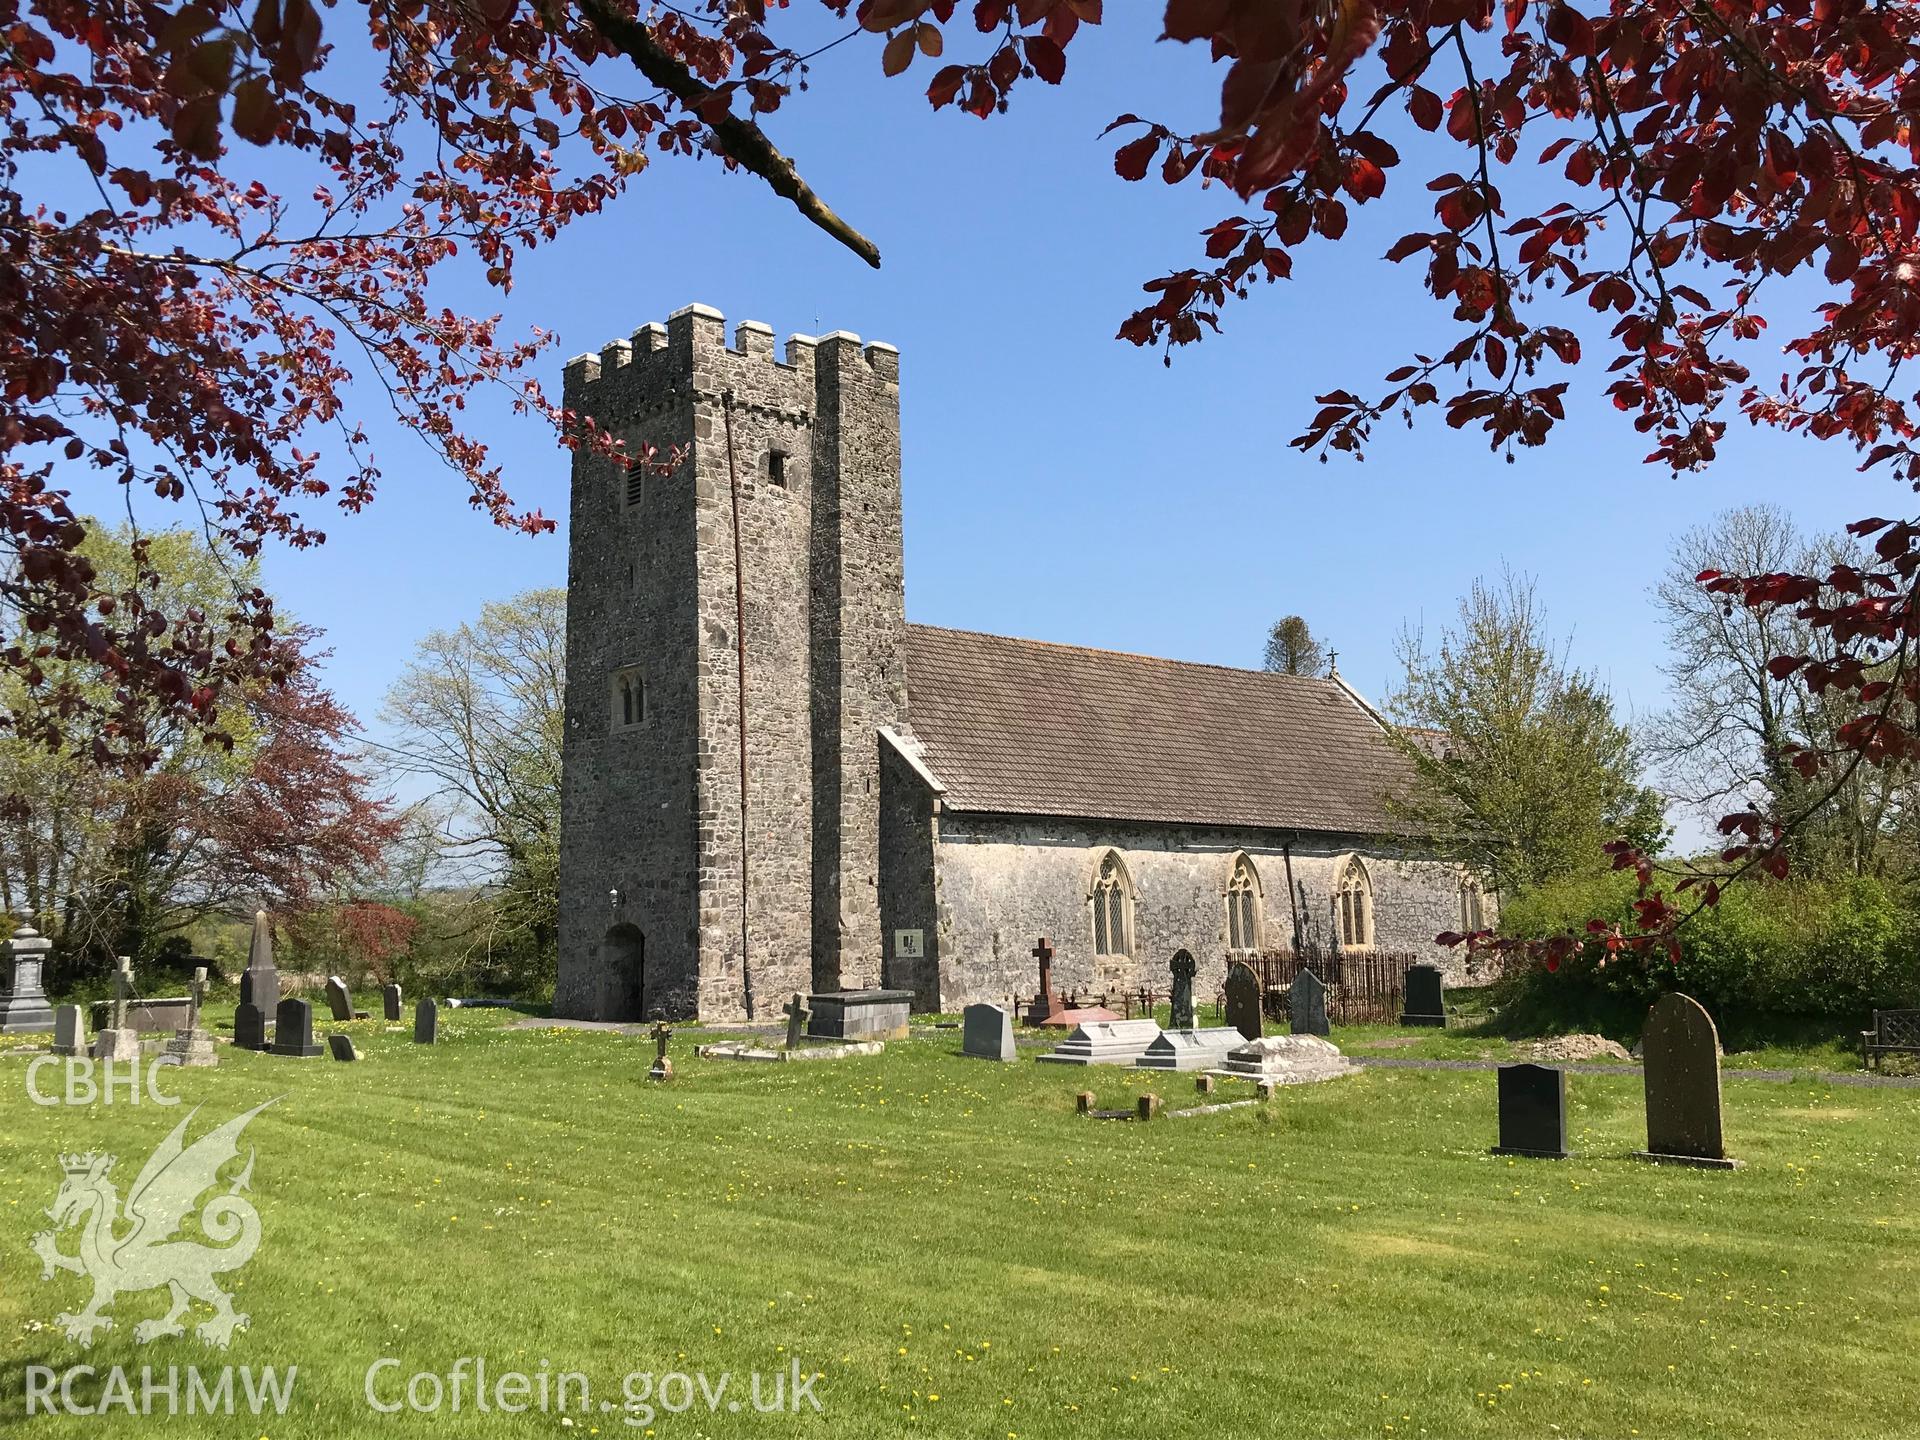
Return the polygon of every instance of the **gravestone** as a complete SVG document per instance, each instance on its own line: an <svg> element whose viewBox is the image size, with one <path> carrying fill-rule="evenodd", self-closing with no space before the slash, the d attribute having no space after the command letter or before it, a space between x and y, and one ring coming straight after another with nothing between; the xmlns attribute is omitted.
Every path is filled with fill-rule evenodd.
<svg viewBox="0 0 1920 1440"><path fill-rule="evenodd" d="M1648 1141L1646 1151L1635 1153L1641 1159L1687 1164L1705 1168L1735 1168L1741 1163L1726 1156L1724 1144L1718 1036L1710 1015L1693 998L1675 992L1662 998L1650 1010L1642 1041Z"/></svg>
<svg viewBox="0 0 1920 1440"><path fill-rule="evenodd" d="M330 1033L327 1037L328 1048L333 1060L343 1062L354 1062L360 1058L352 1039L348 1036Z"/></svg>
<svg viewBox="0 0 1920 1440"><path fill-rule="evenodd" d="M1091 1064L1132 1065L1161 1032L1156 1020L1134 1020L1091 1021L1079 1024L1053 1052L1038 1057L1041 1062L1084 1065Z"/></svg>
<svg viewBox="0 0 1920 1440"><path fill-rule="evenodd" d="M194 970L190 988L188 1023L175 1031L165 1048L165 1056L171 1063L194 1067L209 1067L218 1064L212 1038L200 1026L200 1016L207 986L207 970L203 966Z"/></svg>
<svg viewBox="0 0 1920 1440"><path fill-rule="evenodd" d="M110 1024L100 1029L94 1037L91 1054L95 1060L138 1061L140 1054L139 1035L127 1024L127 1008L132 989L132 974L130 957L120 956L113 978L114 994L108 1013Z"/></svg>
<svg viewBox="0 0 1920 1440"><path fill-rule="evenodd" d="M437 1042L439 1011L438 1003L430 998L424 998L416 1004L414 1035L414 1042L420 1044L433 1044Z"/></svg>
<svg viewBox="0 0 1920 1440"><path fill-rule="evenodd" d="M1568 1158L1566 1101L1567 1095L1567 1073L1561 1069L1529 1063L1502 1065L1498 1071L1498 1143L1491 1153L1542 1158Z"/></svg>
<svg viewBox="0 0 1920 1440"><path fill-rule="evenodd" d="M784 1011L788 1018L786 1045L789 1050L799 1047L806 1033L807 1023L812 1015L801 992L794 992Z"/></svg>
<svg viewBox="0 0 1920 1440"><path fill-rule="evenodd" d="M339 976L329 976L325 985L325 995L330 1008L331 1018L338 1023L354 1019L352 1008L350 993L344 981Z"/></svg>
<svg viewBox="0 0 1920 1440"><path fill-rule="evenodd" d="M819 992L803 997L810 1013L803 1033L809 1038L854 1042L881 1041L906 1038L914 992L906 990L867 989L858 991Z"/></svg>
<svg viewBox="0 0 1920 1440"><path fill-rule="evenodd" d="M269 1047L265 1015L257 1005L243 1001L235 1010L233 1043L238 1048L256 1051L266 1051Z"/></svg>
<svg viewBox="0 0 1920 1440"><path fill-rule="evenodd" d="M280 981L274 961L271 925L265 911L256 911L250 940L247 966L241 978L241 999L256 1006L264 1016L276 1013L280 998Z"/></svg>
<svg viewBox="0 0 1920 1440"><path fill-rule="evenodd" d="M10 1034L47 1032L54 1029L53 1011L43 989L43 967L52 942L38 933L31 925L24 922L17 926L3 948L10 963L11 988L0 1000L0 1033Z"/></svg>
<svg viewBox="0 0 1920 1440"><path fill-rule="evenodd" d="M1444 984L1443 973L1438 966L1428 963L1411 965L1406 972L1403 1013L1400 1018L1401 1026L1444 1027L1446 1022L1444 1003Z"/></svg>
<svg viewBox="0 0 1920 1440"><path fill-rule="evenodd" d="M395 1023L402 1021L402 992L400 984L394 983L382 986L383 1017L386 1022Z"/></svg>
<svg viewBox="0 0 1920 1440"><path fill-rule="evenodd" d="M1311 1083L1359 1073L1358 1069L1328 1040L1312 1035L1276 1035L1253 1039L1236 1047L1213 1073L1221 1077L1250 1080L1265 1085Z"/></svg>
<svg viewBox="0 0 1920 1440"><path fill-rule="evenodd" d="M276 1011L275 1034L271 1049L273 1055L292 1058L317 1058L325 1052L314 1040L313 1014L311 1005L306 1000L290 997L281 1001Z"/></svg>
<svg viewBox="0 0 1920 1440"><path fill-rule="evenodd" d="M1011 1015L1007 1009L990 1004L976 1004L966 1007L963 1013L963 1051L968 1056L998 1061L1011 1061L1016 1058Z"/></svg>
<svg viewBox="0 0 1920 1440"><path fill-rule="evenodd" d="M51 1049L54 1055L76 1057L86 1053L87 1043L84 1013L79 1005L62 1005L54 1009L54 1039Z"/></svg>
<svg viewBox="0 0 1920 1440"><path fill-rule="evenodd" d="M1042 935L1030 952L1038 962L1039 989L1026 1017L1027 1025L1061 1024L1065 1009L1064 1003L1052 983L1052 961L1055 952L1048 938Z"/></svg>
<svg viewBox="0 0 1920 1440"><path fill-rule="evenodd" d="M1185 948L1175 952L1170 961L1171 980L1169 1029L1176 1031L1193 1030L1196 1026L1194 983L1197 967L1193 957Z"/></svg>
<svg viewBox="0 0 1920 1440"><path fill-rule="evenodd" d="M1229 964L1225 984L1226 1022L1248 1041L1258 1039L1264 1033L1259 981L1253 969L1241 961Z"/></svg>
<svg viewBox="0 0 1920 1440"><path fill-rule="evenodd" d="M670 1080L673 1076L673 1067L668 1055L668 1045L673 1032L664 1021L657 1021L651 1032L656 1048L656 1057L648 1073L650 1079L657 1081Z"/></svg>
<svg viewBox="0 0 1920 1440"><path fill-rule="evenodd" d="M1245 1037L1231 1026L1165 1031L1153 1040L1135 1062L1138 1068L1181 1071L1203 1070L1218 1067L1235 1048L1245 1043Z"/></svg>
<svg viewBox="0 0 1920 1440"><path fill-rule="evenodd" d="M1304 1034L1326 1037L1330 1032L1326 1001L1327 986L1313 971L1303 969L1297 973L1291 984L1289 996L1290 1026L1293 1034Z"/></svg>

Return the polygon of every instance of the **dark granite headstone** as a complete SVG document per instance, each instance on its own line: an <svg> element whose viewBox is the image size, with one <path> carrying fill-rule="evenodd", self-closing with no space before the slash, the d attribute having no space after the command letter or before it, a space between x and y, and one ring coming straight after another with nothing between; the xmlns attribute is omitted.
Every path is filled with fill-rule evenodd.
<svg viewBox="0 0 1920 1440"><path fill-rule="evenodd" d="M290 997L281 1001L276 1012L275 1035L270 1052L278 1056L296 1058L316 1058L324 1053L323 1048L314 1042L312 1005L302 999Z"/></svg>
<svg viewBox="0 0 1920 1440"><path fill-rule="evenodd" d="M1568 1158L1566 1112L1567 1078L1565 1070L1525 1062L1498 1067L1498 1144L1492 1153L1543 1158Z"/></svg>
<svg viewBox="0 0 1920 1440"><path fill-rule="evenodd" d="M1734 1168L1740 1163L1725 1156L1718 1036L1710 1015L1693 998L1674 992L1652 1006L1642 1040L1648 1143L1640 1158L1689 1164L1705 1168Z"/></svg>
<svg viewBox="0 0 1920 1440"><path fill-rule="evenodd" d="M382 986L383 1013L384 1019L390 1023L402 1021L402 990L398 983Z"/></svg>
<svg viewBox="0 0 1920 1440"><path fill-rule="evenodd" d="M415 1015L414 1038L415 1043L426 1044L433 1044L437 1042L437 1036L439 1009L437 1002L430 998L424 998L417 1003Z"/></svg>
<svg viewBox="0 0 1920 1440"><path fill-rule="evenodd" d="M1326 1001L1327 986L1313 971L1303 969L1297 973L1290 986L1289 1007L1291 1030L1292 1034L1308 1034L1326 1037L1330 1032Z"/></svg>
<svg viewBox="0 0 1920 1440"><path fill-rule="evenodd" d="M963 1051L968 1056L999 1061L1011 1061L1016 1058L1011 1015L1005 1008L988 1004L973 1004L963 1011Z"/></svg>
<svg viewBox="0 0 1920 1440"><path fill-rule="evenodd" d="M1399 1023L1404 1026L1443 1027L1446 1022L1443 973L1437 965L1422 963L1408 967L1405 982L1404 1010Z"/></svg>
<svg viewBox="0 0 1920 1440"><path fill-rule="evenodd" d="M234 1045L239 1048L256 1051L264 1051L269 1048L264 1011L250 1002L242 1002L236 1009L234 1021Z"/></svg>
<svg viewBox="0 0 1920 1440"><path fill-rule="evenodd" d="M1250 1041L1261 1038L1263 1031L1260 988L1258 978L1251 967L1241 962L1234 962L1229 965L1225 982L1226 1022Z"/></svg>
<svg viewBox="0 0 1920 1440"><path fill-rule="evenodd" d="M344 1062L354 1062L360 1058L351 1038L341 1034L330 1034L326 1037L332 1060Z"/></svg>
<svg viewBox="0 0 1920 1440"><path fill-rule="evenodd" d="M810 1017L804 1023L804 1035L809 1038L849 1041L898 1040L907 1038L913 991L894 989L870 989L838 992L817 992L803 998Z"/></svg>
<svg viewBox="0 0 1920 1440"><path fill-rule="evenodd" d="M325 993L329 1006L332 1019L337 1022L349 1021L354 1018L352 1008L350 992L342 979L337 976L329 976L325 986Z"/></svg>
<svg viewBox="0 0 1920 1440"><path fill-rule="evenodd" d="M1170 961L1171 989L1169 1029L1178 1031L1197 1029L1194 993L1194 983L1197 967L1193 956L1185 948L1175 952Z"/></svg>

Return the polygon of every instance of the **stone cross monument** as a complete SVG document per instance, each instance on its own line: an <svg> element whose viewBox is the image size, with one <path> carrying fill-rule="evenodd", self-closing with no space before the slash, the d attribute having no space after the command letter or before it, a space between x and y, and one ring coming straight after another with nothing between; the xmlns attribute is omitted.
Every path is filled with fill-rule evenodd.
<svg viewBox="0 0 1920 1440"><path fill-rule="evenodd" d="M127 1004L132 991L131 957L121 956L113 977L114 995L109 1014L110 1026L96 1033L92 1053L95 1060L138 1061L140 1053L138 1035L127 1026Z"/></svg>
<svg viewBox="0 0 1920 1440"><path fill-rule="evenodd" d="M673 1032L664 1021L657 1021L650 1034L656 1045L656 1058L649 1070L649 1078L660 1081L670 1080L673 1076L673 1067L667 1053L668 1045Z"/></svg>
<svg viewBox="0 0 1920 1440"><path fill-rule="evenodd" d="M176 1031L166 1047L166 1057L174 1063L187 1066L213 1066L217 1064L212 1038L200 1026L201 1011L207 986L207 970L198 966L193 973L189 994L188 1026Z"/></svg>

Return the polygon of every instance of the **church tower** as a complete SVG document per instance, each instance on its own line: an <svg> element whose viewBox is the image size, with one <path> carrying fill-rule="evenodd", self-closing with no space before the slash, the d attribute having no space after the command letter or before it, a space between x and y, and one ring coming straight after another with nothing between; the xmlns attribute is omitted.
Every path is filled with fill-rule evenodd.
<svg viewBox="0 0 1920 1440"><path fill-rule="evenodd" d="M879 727L906 724L897 350L847 333L791 338L777 361L770 327L740 321L729 346L720 312L695 304L565 366L565 403L627 442L681 461L669 474L638 459L624 466L581 451L573 457L556 1014L605 1020L695 1014L707 1019L769 1018L792 992L878 986L883 952L878 897Z"/></svg>

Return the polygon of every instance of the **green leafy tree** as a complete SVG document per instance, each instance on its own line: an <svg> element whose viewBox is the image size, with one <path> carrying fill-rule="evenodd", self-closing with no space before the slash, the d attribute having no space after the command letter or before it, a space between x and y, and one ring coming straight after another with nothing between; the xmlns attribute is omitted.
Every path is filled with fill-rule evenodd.
<svg viewBox="0 0 1920 1440"><path fill-rule="evenodd" d="M517 947L528 949L540 965L550 965L557 936L561 752L564 731L565 589L537 589L485 605L475 622L428 635L388 695L380 716L394 734L387 753L394 769L431 782L441 823L440 856L446 867L478 877L491 903L463 909L471 943L491 955Z"/></svg>
<svg viewBox="0 0 1920 1440"><path fill-rule="evenodd" d="M1412 794L1395 798L1395 808L1451 856L1508 895L1595 867L1608 840L1625 839L1642 848L1659 844L1665 831L1661 798L1639 782L1639 755L1631 734L1614 716L1610 695L1592 676L1572 669L1551 638L1531 581L1508 574L1497 586L1478 581L1459 606L1457 623L1444 631L1431 649L1418 631L1404 631L1398 646L1405 677L1387 704L1420 780Z"/></svg>
<svg viewBox="0 0 1920 1440"><path fill-rule="evenodd" d="M1266 644L1263 667L1266 671L1294 675L1316 675L1325 667L1327 656L1321 642L1313 636L1305 619L1297 615L1289 615L1274 623L1270 630Z"/></svg>
<svg viewBox="0 0 1920 1440"><path fill-rule="evenodd" d="M51 749L33 724L0 734L0 902L56 939L67 972L101 968L116 953L144 963L181 944L182 932L212 915L260 904L296 912L367 871L391 836L393 820L348 755L357 726L313 674L312 633L294 627L275 634L290 667L277 681L262 678L228 689L191 723L158 699L137 716L148 751L133 761L94 726L120 724L129 697L108 708L85 703L63 714L64 744ZM222 614L235 590L257 590L255 569L184 528L141 535L130 526L104 527L89 523L78 553L106 588L104 604L137 624L140 612ZM4 703L31 714L63 693L106 685L101 668L49 655L38 688L6 673ZM7 638L16 647L32 649L31 631L23 627Z"/></svg>

